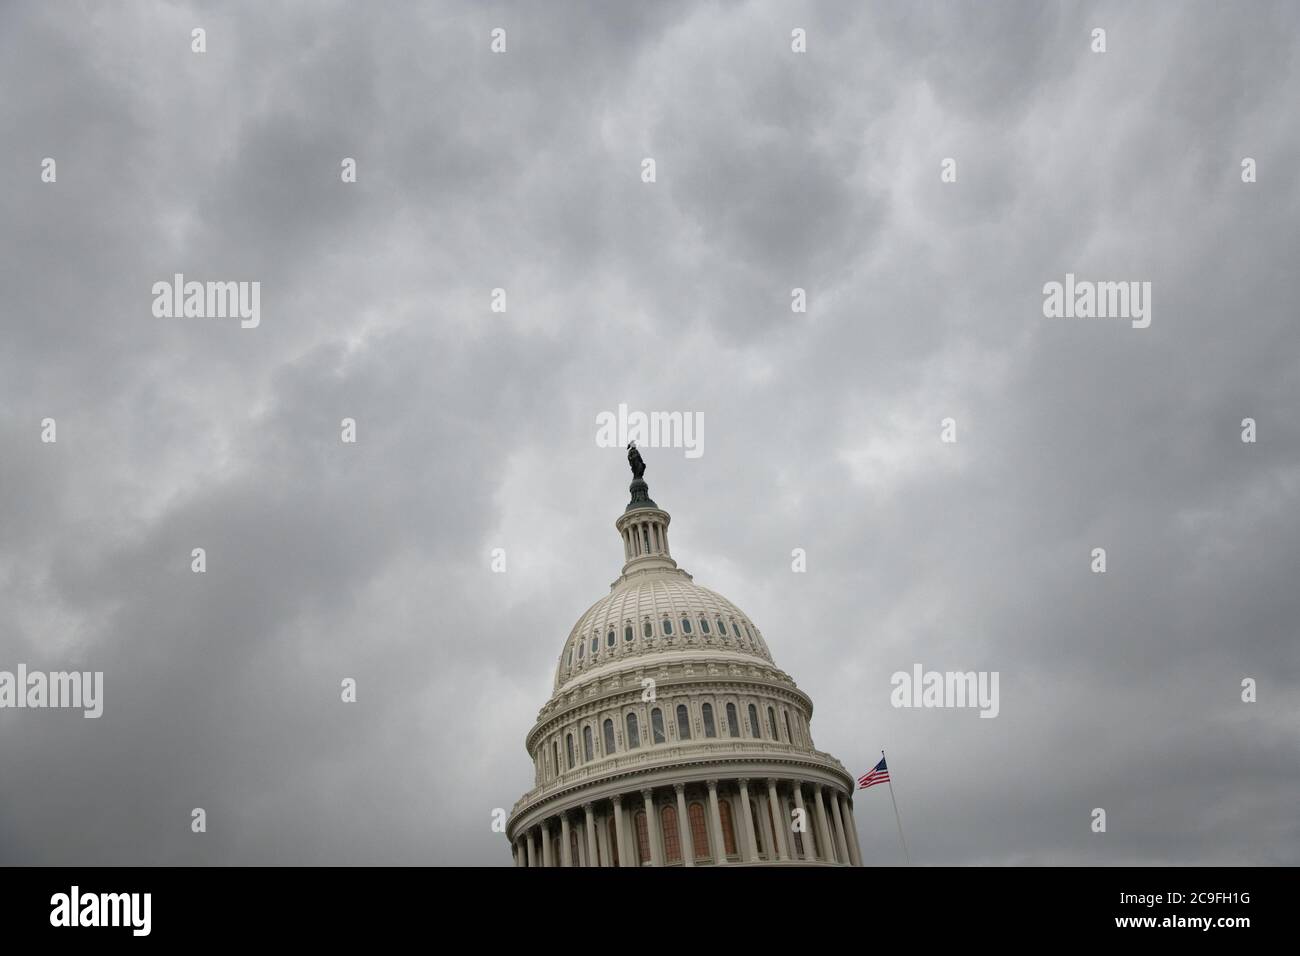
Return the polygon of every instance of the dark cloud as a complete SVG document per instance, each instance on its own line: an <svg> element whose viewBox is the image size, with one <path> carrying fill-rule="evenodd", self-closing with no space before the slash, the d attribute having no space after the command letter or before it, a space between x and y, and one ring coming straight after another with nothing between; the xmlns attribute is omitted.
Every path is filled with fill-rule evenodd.
<svg viewBox="0 0 1300 956"><path fill-rule="evenodd" d="M1291 285L1297 240L1297 10L1284 5L894 4L456 5L418 10L338 4L93 7L15 3L0 9L3 337L0 361L0 666L105 671L105 713L0 712L0 861L15 863L508 863L490 817L532 785L524 743L573 620L615 579L621 552L611 524L625 501L626 463L593 442L597 412L629 407L704 412L705 456L647 449L652 494L673 513L673 548L681 564L758 620L777 660L815 700L815 738L856 772L888 747L915 859L928 863L1300 863L1297 751L1300 383ZM891 708L889 677L916 664L1001 672L1001 716ZM1041 287L1065 275L1154 282L1153 325L1043 319ZM262 327L151 316L151 283L172 275L262 282ZM856 813L869 862L898 861L892 815L871 790ZM508 28L510 53L486 52L492 27ZM1107 27L1110 53L1087 52L1092 27ZM792 27L809 29L809 54L788 52ZM359 160L360 182L338 183L342 157ZM958 158L959 183L939 184L939 161ZM208 28L208 54L188 52L192 27ZM1258 704L1238 702L1244 676L1260 680ZM41 157L58 159L58 184L39 183ZM1106 576L1087 571L1094 546L1110 552ZM1237 440L1244 416L1259 420L1259 444ZM810 313L790 314L793 286L808 289ZM956 447L937 440L945 416L959 420ZM339 703L341 678L358 679L358 704ZM189 572L191 547L208 549L207 575ZM1259 159L1259 183L1240 184L1239 162ZM491 548L507 548L509 572L489 573ZM341 418L358 420L357 445L338 441ZM58 419L58 444L39 443L43 417ZM1110 813L1105 837L1087 829L1095 806ZM487 309L495 286L509 290L508 314ZM642 157L657 158L659 182L639 182ZM789 572L793 547L808 549L808 574ZM209 833L189 832L194 806L208 809Z"/></svg>

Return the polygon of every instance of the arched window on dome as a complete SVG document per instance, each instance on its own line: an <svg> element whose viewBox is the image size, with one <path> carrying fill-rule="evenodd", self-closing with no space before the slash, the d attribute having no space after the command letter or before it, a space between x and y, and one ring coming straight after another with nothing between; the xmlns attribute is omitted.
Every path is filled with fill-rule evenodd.
<svg viewBox="0 0 1300 956"><path fill-rule="evenodd" d="M744 629L747 640L752 644L755 644L754 639L747 622L744 626Z"/></svg>
<svg viewBox="0 0 1300 956"><path fill-rule="evenodd" d="M692 633L692 626L689 618L683 616L681 620L681 629L684 634L688 635Z"/></svg>
<svg viewBox="0 0 1300 956"><path fill-rule="evenodd" d="M555 774L557 777L561 770L559 751L558 739L553 742L553 763Z"/></svg>
<svg viewBox="0 0 1300 956"><path fill-rule="evenodd" d="M634 631L632 626L630 623L624 626L624 638L625 642L632 642L634 639Z"/></svg>
<svg viewBox="0 0 1300 956"><path fill-rule="evenodd" d="M603 730L604 752L606 756L615 753L615 742L614 727L612 719L606 718L603 724Z"/></svg>
<svg viewBox="0 0 1300 956"><path fill-rule="evenodd" d="M566 735L566 745L567 765L568 769L573 769L575 765L575 756L573 735L571 733Z"/></svg>
<svg viewBox="0 0 1300 956"><path fill-rule="evenodd" d="M773 740L778 741L780 740L774 709L769 706L768 713L769 729Z"/></svg>
<svg viewBox="0 0 1300 956"><path fill-rule="evenodd" d="M719 798L719 812L722 825L724 845L724 852L729 857L737 854L736 840L730 800Z"/></svg>
<svg viewBox="0 0 1300 956"><path fill-rule="evenodd" d="M662 627L664 635L671 637L673 630L671 621L667 618L664 618L662 622Z"/></svg>
<svg viewBox="0 0 1300 956"><path fill-rule="evenodd" d="M611 627L608 631L606 641L608 647L614 647L616 642L616 635L615 630Z"/></svg>
<svg viewBox="0 0 1300 956"><path fill-rule="evenodd" d="M716 620L717 631L725 638L728 634L726 626L722 618L718 617Z"/></svg>
<svg viewBox="0 0 1300 956"><path fill-rule="evenodd" d="M652 740L654 744L661 744L666 742L666 738L662 711L658 708L654 708L651 713L652 733Z"/></svg>
<svg viewBox="0 0 1300 956"><path fill-rule="evenodd" d="M790 720L788 711L783 711L783 716L786 730L787 740L792 744L796 742L793 734L791 728Z"/></svg>
<svg viewBox="0 0 1300 956"><path fill-rule="evenodd" d="M754 738L761 739L762 735L761 726L755 704L748 704L748 711L751 733Z"/></svg>
<svg viewBox="0 0 1300 956"><path fill-rule="evenodd" d="M593 635L591 641L590 651L593 656L598 652L599 644L599 640L597 635Z"/></svg>
<svg viewBox="0 0 1300 956"><path fill-rule="evenodd" d="M715 738L717 735L712 704L704 703L701 707L702 718L704 727L704 731L706 738Z"/></svg>
<svg viewBox="0 0 1300 956"><path fill-rule="evenodd" d="M676 709L676 713L678 737L681 740L691 740L691 730L688 709L685 704L679 704Z"/></svg>
<svg viewBox="0 0 1300 956"><path fill-rule="evenodd" d="M690 804L688 808L688 820L690 829L695 861L706 861L711 858L709 833L703 804L697 801Z"/></svg>
<svg viewBox="0 0 1300 956"><path fill-rule="evenodd" d="M660 830L663 836L666 864L682 863L682 852L676 807L670 805L666 805L660 810L661 824Z"/></svg>
<svg viewBox="0 0 1300 956"><path fill-rule="evenodd" d="M732 631L738 640L742 639L741 638L741 631L739 626L733 617L730 622Z"/></svg>
<svg viewBox="0 0 1300 956"><path fill-rule="evenodd" d="M740 731L738 721L737 710L734 704L729 702L726 706L727 727L729 736L733 738L740 738Z"/></svg>
<svg viewBox="0 0 1300 956"><path fill-rule="evenodd" d="M707 635L710 633L710 627L706 618L702 616L699 619L699 625L702 634Z"/></svg>
<svg viewBox="0 0 1300 956"><path fill-rule="evenodd" d="M580 642L577 649L578 651L578 659L581 660L584 658L585 645Z"/></svg>
<svg viewBox="0 0 1300 956"><path fill-rule="evenodd" d="M628 713L626 716L626 723L627 743L628 749L633 749L638 748L640 744L639 737L639 730L637 717L635 713Z"/></svg>
<svg viewBox="0 0 1300 956"><path fill-rule="evenodd" d="M652 549L651 549L649 532L647 526L643 524L642 527L642 533L645 550L646 553L650 553Z"/></svg>
<svg viewBox="0 0 1300 956"><path fill-rule="evenodd" d="M570 667L572 663L573 650L571 646L566 653L565 667Z"/></svg>
<svg viewBox="0 0 1300 956"><path fill-rule="evenodd" d="M650 865L652 860L646 813L641 809L634 814L634 826L636 834L639 865Z"/></svg>
<svg viewBox="0 0 1300 956"><path fill-rule="evenodd" d="M648 619L643 622L643 636L648 639L653 638L653 627L651 622Z"/></svg>
<svg viewBox="0 0 1300 956"><path fill-rule="evenodd" d="M583 740L584 758L586 762L590 762L594 760L594 752L593 735L590 725L583 727Z"/></svg>

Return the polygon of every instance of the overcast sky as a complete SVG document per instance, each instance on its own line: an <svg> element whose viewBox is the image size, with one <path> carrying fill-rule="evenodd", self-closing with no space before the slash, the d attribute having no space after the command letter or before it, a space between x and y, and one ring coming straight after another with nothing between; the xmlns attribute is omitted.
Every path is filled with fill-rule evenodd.
<svg viewBox="0 0 1300 956"><path fill-rule="evenodd" d="M1294 293L1300 250L1300 9L1289 3L899 3L369 4L4 3L0 17L0 669L104 671L104 713L0 709L0 863L509 864L509 848L490 820L533 784L524 744L572 624L618 575L629 471L622 450L597 447L596 415L619 407L703 414L704 455L644 448L652 497L670 513L678 563L753 616L779 665L813 698L816 742L859 774L888 750L901 817L918 864L1300 863L1300 339ZM914 666L1000 673L1000 714L892 708L890 674ZM1079 278L1152 282L1152 323L1043 317L1043 284ZM261 322L153 316L153 282L186 278L261 282ZM868 864L902 859L887 792L857 794L859 837ZM1107 573L1090 572L1092 548L1107 548ZM358 183L341 183L342 158L357 159ZM492 28L507 30L507 53L489 52ZM1089 832L1094 807L1106 808L1108 833ZM957 159L958 182L940 183L943 158ZM191 833L192 808L207 810L208 833ZM340 441L342 418L357 419L357 443ZM494 287L507 289L507 313L488 309ZM793 287L807 289L808 312L791 312ZM1258 421L1258 442L1241 442L1242 418ZM207 573L190 572L194 547L207 549ZM1107 53L1091 52L1093 27L1107 29ZM793 28L807 30L807 54L790 51ZM1258 182L1241 182L1242 158L1257 160ZM807 573L791 572L791 549L807 550ZM191 53L192 28L206 29L207 53ZM1258 680L1258 702L1241 702L1244 677ZM344 677L357 680L357 703L339 700ZM489 569L495 547L507 549L507 573ZM945 417L956 419L957 443L939 441ZM42 419L56 419L57 443L41 442Z"/></svg>

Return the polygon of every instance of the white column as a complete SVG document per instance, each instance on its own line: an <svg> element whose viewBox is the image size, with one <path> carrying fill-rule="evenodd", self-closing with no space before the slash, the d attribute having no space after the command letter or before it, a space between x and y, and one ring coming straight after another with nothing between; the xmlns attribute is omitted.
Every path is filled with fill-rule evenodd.
<svg viewBox="0 0 1300 956"><path fill-rule="evenodd" d="M589 802L583 804L586 824L586 861L586 865L593 867L598 866L598 846L593 804Z"/></svg>
<svg viewBox="0 0 1300 956"><path fill-rule="evenodd" d="M652 789L645 789L641 791L644 803L644 811L647 817L648 835L651 851L652 865L657 867L663 866L664 862L660 846L660 825Z"/></svg>
<svg viewBox="0 0 1300 956"><path fill-rule="evenodd" d="M530 829L528 836L528 867L536 867L540 865L540 861L537 854L535 831Z"/></svg>
<svg viewBox="0 0 1300 956"><path fill-rule="evenodd" d="M724 865L728 863L720 815L717 791L718 780L712 779L707 781L709 797L711 820L713 825L715 845L714 859L717 865Z"/></svg>
<svg viewBox="0 0 1300 956"><path fill-rule="evenodd" d="M830 788L828 796L834 823L838 849L840 853L840 862L848 864L852 862L839 804L839 796L835 788Z"/></svg>
<svg viewBox="0 0 1300 956"><path fill-rule="evenodd" d="M853 817L853 805L846 796L841 796L840 800L844 801L844 825L849 828L849 847L853 852L853 866L862 866L862 844L858 842L858 823Z"/></svg>
<svg viewBox="0 0 1300 956"><path fill-rule="evenodd" d="M692 834L687 813L687 806L684 795L684 784L678 783L675 787L678 814L679 845L682 849L684 866L693 867L695 853Z"/></svg>
<svg viewBox="0 0 1300 956"><path fill-rule="evenodd" d="M756 799L760 818L759 830L762 836L766 850L766 856L769 861L775 861L781 858L780 849L774 834L772 805L769 801L769 796L764 790L758 790Z"/></svg>
<svg viewBox="0 0 1300 956"><path fill-rule="evenodd" d="M561 824L561 865L566 868L576 866L575 861L572 860L570 841L570 830L568 812L560 814Z"/></svg>
<svg viewBox="0 0 1300 956"><path fill-rule="evenodd" d="M757 845L754 825L749 798L748 779L742 777L739 781L741 807L746 841L745 854L749 862L753 863L758 862Z"/></svg>
<svg viewBox="0 0 1300 956"><path fill-rule="evenodd" d="M791 858L793 854L788 851L786 841L786 832L788 819L783 812L783 806L777 791L777 783L775 778L767 778L767 783L770 814L774 821L773 848L776 860L785 860Z"/></svg>
<svg viewBox="0 0 1300 956"><path fill-rule="evenodd" d="M615 828L619 862L620 867L627 867L632 865L627 850L624 822L621 803L622 797L616 794L612 799L614 810Z"/></svg>
<svg viewBox="0 0 1300 956"><path fill-rule="evenodd" d="M840 794L839 798L841 806L841 814L847 833L850 858L854 866L862 867L862 861L855 824L851 812L851 808L847 795Z"/></svg>
<svg viewBox="0 0 1300 956"><path fill-rule="evenodd" d="M517 838L514 845L515 851L515 867L526 867L526 847L522 838Z"/></svg>
<svg viewBox="0 0 1300 956"><path fill-rule="evenodd" d="M548 822L544 820L540 826L542 847L542 863L543 867L550 868L554 866L552 844Z"/></svg>
<svg viewBox="0 0 1300 956"><path fill-rule="evenodd" d="M798 859L799 854L797 853L792 830L792 807L790 798L778 788L778 798L780 809L779 819L781 831L783 835L783 843L787 852L787 859L792 860Z"/></svg>
<svg viewBox="0 0 1300 956"><path fill-rule="evenodd" d="M806 860L815 860L814 848L810 826L815 824L811 819L803 801L802 783L794 782L793 791L796 807L803 822L804 829L800 832L799 836L803 846L803 855Z"/></svg>
<svg viewBox="0 0 1300 956"><path fill-rule="evenodd" d="M609 828L608 823L609 817L602 813L596 817L596 829L598 841L600 867L613 867L613 862L609 838Z"/></svg>
<svg viewBox="0 0 1300 956"><path fill-rule="evenodd" d="M825 859L829 862L836 862L836 853L834 843L822 797L822 786L814 784L812 795L815 806L819 838Z"/></svg>

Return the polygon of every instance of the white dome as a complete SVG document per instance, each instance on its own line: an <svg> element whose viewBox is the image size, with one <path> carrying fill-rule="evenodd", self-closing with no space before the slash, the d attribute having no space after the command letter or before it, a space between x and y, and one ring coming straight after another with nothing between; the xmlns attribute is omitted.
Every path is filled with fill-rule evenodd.
<svg viewBox="0 0 1300 956"><path fill-rule="evenodd" d="M695 583L685 571L664 569L630 580L621 578L610 594L593 604L578 620L567 639L556 669L555 686L556 693L569 681L601 666L632 658L693 648L716 648L729 650L771 666L774 662L760 634L747 615L726 598ZM637 664L651 663L640 659Z"/></svg>
<svg viewBox="0 0 1300 956"><path fill-rule="evenodd" d="M837 759L815 748L809 723L813 701L773 661L763 637L746 614L721 595L695 583L671 556L667 533L672 518L649 497L640 455L630 448L631 499L614 524L623 544L625 564L610 591L580 616L562 647L551 694L524 741L534 769L534 785L513 806L505 828L517 866L677 866L745 864L861 865L852 819L853 779ZM790 823L802 813L808 829L794 830Z"/></svg>

